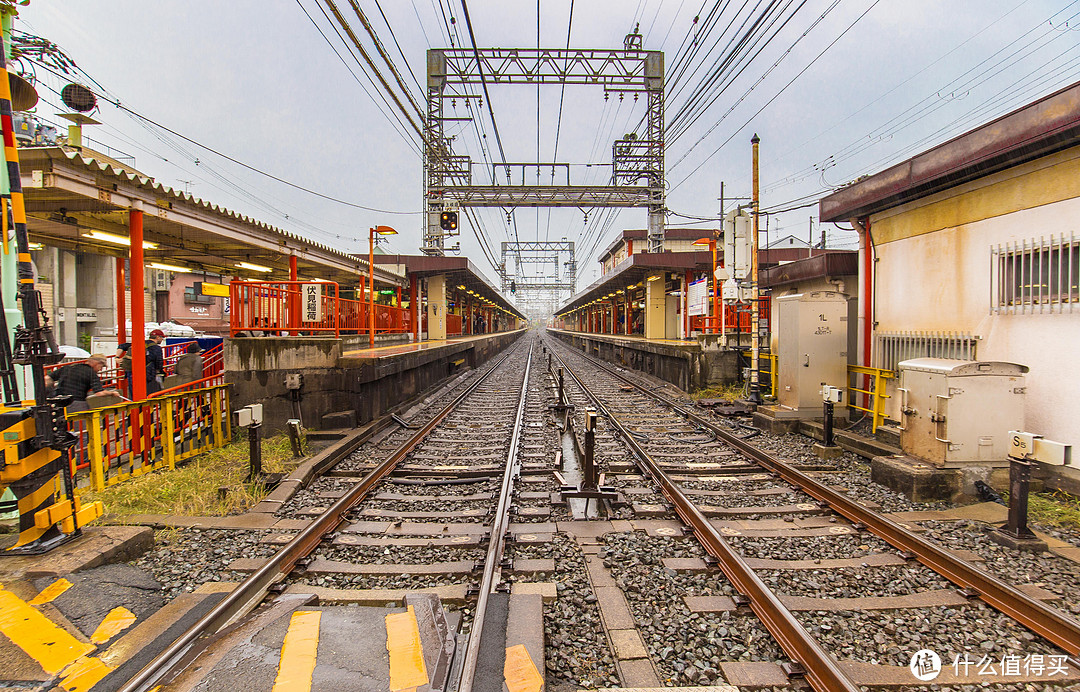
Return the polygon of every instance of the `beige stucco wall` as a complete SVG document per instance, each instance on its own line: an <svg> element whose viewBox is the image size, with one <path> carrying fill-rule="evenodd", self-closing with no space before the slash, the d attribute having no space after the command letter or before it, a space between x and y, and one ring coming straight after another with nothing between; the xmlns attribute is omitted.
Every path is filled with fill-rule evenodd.
<svg viewBox="0 0 1080 692"><path fill-rule="evenodd" d="M977 359L1018 362L1028 366L1026 421L1027 430L1057 441L1080 445L1080 401L1073 392L1080 383L1080 305L1044 305L1042 314L991 314L991 248L998 244L1076 232L1080 240L1080 151L1071 151L1038 160L873 217L871 224L877 255L874 302L877 331L945 331L970 332L979 337Z"/></svg>

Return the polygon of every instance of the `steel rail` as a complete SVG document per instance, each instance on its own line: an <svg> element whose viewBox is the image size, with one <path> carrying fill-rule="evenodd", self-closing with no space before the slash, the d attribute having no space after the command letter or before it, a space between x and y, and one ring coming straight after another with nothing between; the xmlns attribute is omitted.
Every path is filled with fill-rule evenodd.
<svg viewBox="0 0 1080 692"><path fill-rule="evenodd" d="M1080 655L1080 621L1042 602L953 554L948 550L919 536L878 512L862 505L852 498L831 488L741 439L699 415L625 377L606 364L581 354L604 371L672 409L689 420L707 429L758 464L796 486L850 521L863 526L873 534L899 550L912 554L920 562L960 587L974 591L984 602L1019 622L1031 630L1075 657Z"/></svg>
<svg viewBox="0 0 1080 692"><path fill-rule="evenodd" d="M692 528L696 537L710 555L717 559L718 565L739 592L749 598L751 609L790 658L801 664L812 687L819 692L859 692L860 687L843 669L838 662L803 626L778 597L747 564L740 554L730 546L708 519L677 485L667 475L635 438L614 416L559 355L555 354L565 371L594 403L612 427L618 431L638 459L640 465L650 478L660 486L663 493L672 503L681 519Z"/></svg>
<svg viewBox="0 0 1080 692"><path fill-rule="evenodd" d="M504 543L509 521L509 514L515 480L519 467L517 456L531 369L533 348L531 346L524 374L513 431L507 457L498 505L489 535L489 544L471 631L469 635L462 667L462 673L457 692L472 692L484 622L489 598L501 581L501 565L504 549Z"/></svg>
<svg viewBox="0 0 1080 692"><path fill-rule="evenodd" d="M346 521L345 514L381 480L464 400L476 390L511 354L507 353L394 452L276 553L261 567L242 581L215 606L147 664L120 688L117 692L145 692L177 664L199 637L214 633L258 604L272 584L284 578L300 560L307 556L320 544L324 537Z"/></svg>

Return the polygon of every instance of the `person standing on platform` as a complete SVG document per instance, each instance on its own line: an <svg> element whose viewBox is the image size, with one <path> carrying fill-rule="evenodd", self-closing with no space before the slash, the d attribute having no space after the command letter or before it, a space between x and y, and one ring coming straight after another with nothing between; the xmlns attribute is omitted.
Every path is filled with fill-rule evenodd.
<svg viewBox="0 0 1080 692"><path fill-rule="evenodd" d="M163 379L165 375L164 356L161 344L165 337L164 331L155 328L149 334L149 342L146 347L146 372L147 384L146 391L148 396L161 390Z"/></svg>
<svg viewBox="0 0 1080 692"><path fill-rule="evenodd" d="M203 379L204 359L200 354L201 348L197 342L192 342L187 348L185 353L178 358L175 364L175 373L178 377L177 385L183 385Z"/></svg>
<svg viewBox="0 0 1080 692"><path fill-rule="evenodd" d="M90 394L105 391L98 374L104 367L106 363L106 357L102 354L94 354L82 362L76 362L59 369L55 376L57 396L72 396L74 401L65 408L68 413L90 410L87 399Z"/></svg>
<svg viewBox="0 0 1080 692"><path fill-rule="evenodd" d="M132 372L131 347L131 342L126 342L119 345L115 356L118 360L120 368L123 374L126 387L125 395L130 399L133 395Z"/></svg>

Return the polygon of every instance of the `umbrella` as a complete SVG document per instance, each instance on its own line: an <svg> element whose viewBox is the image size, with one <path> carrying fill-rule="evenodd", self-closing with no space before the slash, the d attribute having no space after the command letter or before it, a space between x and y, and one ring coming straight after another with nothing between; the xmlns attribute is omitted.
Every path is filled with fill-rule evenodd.
<svg viewBox="0 0 1080 692"><path fill-rule="evenodd" d="M64 359L83 359L88 358L91 354L83 349L75 346L61 345L59 347L59 351L64 354Z"/></svg>

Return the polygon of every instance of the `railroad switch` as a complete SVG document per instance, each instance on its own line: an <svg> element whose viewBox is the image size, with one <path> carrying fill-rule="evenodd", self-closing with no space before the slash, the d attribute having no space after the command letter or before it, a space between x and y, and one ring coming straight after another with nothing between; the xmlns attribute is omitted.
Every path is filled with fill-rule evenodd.
<svg viewBox="0 0 1080 692"><path fill-rule="evenodd" d="M606 500L614 502L618 502L620 498L618 491L612 487L603 485L604 477L595 461L595 432L598 419L597 410L593 407L587 407L585 413L584 450L582 465L582 481L580 485L576 486L565 485L560 476L560 493L563 503L571 498Z"/></svg>

